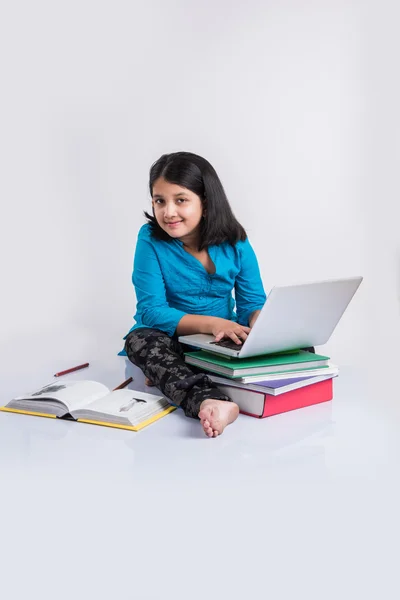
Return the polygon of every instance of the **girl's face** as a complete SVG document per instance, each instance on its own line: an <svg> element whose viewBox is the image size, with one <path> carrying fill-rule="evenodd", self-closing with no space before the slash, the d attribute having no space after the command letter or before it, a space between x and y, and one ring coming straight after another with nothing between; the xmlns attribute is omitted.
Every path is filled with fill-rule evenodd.
<svg viewBox="0 0 400 600"><path fill-rule="evenodd" d="M201 199L198 195L184 187L171 183L160 177L153 183L153 190L152 203L156 219L160 227L165 231L173 238L178 239L185 243L196 243L198 240L199 227L204 211Z"/></svg>

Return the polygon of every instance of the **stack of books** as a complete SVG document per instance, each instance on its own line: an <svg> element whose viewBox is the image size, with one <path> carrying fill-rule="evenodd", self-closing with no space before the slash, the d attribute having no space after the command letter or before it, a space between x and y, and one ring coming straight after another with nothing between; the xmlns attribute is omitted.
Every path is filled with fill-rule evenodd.
<svg viewBox="0 0 400 600"><path fill-rule="evenodd" d="M239 359L222 356L202 350L185 353L185 361L207 373L211 380L239 406L241 412L248 415L261 418L332 400L333 396L333 378L338 375L338 368L330 362L329 357L302 350Z"/></svg>

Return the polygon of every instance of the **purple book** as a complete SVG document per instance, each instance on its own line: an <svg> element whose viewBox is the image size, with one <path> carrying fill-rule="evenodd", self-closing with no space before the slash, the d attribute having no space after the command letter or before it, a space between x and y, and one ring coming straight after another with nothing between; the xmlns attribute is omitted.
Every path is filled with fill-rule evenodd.
<svg viewBox="0 0 400 600"><path fill-rule="evenodd" d="M318 382L335 377L338 373L331 373L325 374L321 373L321 375L315 376L306 376L294 378L277 379L273 380L260 381L253 383L244 383L237 379L236 380L232 380L209 374L209 376L216 384L234 388L240 388L250 391L254 391L276 396L287 392L311 385Z"/></svg>
<svg viewBox="0 0 400 600"><path fill-rule="evenodd" d="M285 386L290 386L293 390L301 386L295 385L299 382L304 382L302 381L317 379L314 377L299 377L297 378L292 378L275 380L263 381L258 382L254 384L244 384L243 388L244 387L260 387L264 388L278 389Z"/></svg>

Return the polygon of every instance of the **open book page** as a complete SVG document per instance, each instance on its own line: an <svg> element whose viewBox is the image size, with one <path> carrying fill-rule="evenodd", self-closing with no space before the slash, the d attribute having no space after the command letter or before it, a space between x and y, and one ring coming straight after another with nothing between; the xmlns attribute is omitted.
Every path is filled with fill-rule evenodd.
<svg viewBox="0 0 400 600"><path fill-rule="evenodd" d="M157 395L126 389L122 389L111 392L107 395L97 399L79 409L72 411L72 416L77 419L83 419L103 421L114 423L127 424L135 425L168 408L170 405L166 398L161 395Z"/></svg>
<svg viewBox="0 0 400 600"><path fill-rule="evenodd" d="M61 409L63 405L67 408L63 412L70 412L96 400L101 397L109 394L109 389L103 384L93 381L75 381L67 380L53 382L30 394L23 395L16 398L6 406L29 410L38 410L40 407L45 414L47 406L49 408L59 405ZM53 414L58 414L58 411Z"/></svg>

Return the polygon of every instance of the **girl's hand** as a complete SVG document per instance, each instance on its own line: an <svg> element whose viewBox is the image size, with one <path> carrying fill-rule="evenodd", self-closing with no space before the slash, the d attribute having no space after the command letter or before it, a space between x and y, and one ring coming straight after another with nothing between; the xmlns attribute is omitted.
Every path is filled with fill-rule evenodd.
<svg viewBox="0 0 400 600"><path fill-rule="evenodd" d="M235 322L221 318L215 317L212 322L212 327L211 332L215 337L215 341L217 342L224 338L229 338L233 340L236 344L240 345L246 340L247 336L250 331L250 327L243 326Z"/></svg>

